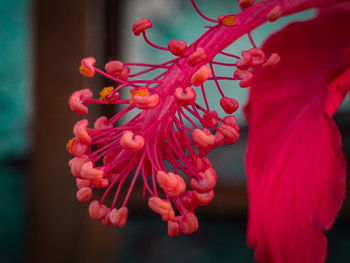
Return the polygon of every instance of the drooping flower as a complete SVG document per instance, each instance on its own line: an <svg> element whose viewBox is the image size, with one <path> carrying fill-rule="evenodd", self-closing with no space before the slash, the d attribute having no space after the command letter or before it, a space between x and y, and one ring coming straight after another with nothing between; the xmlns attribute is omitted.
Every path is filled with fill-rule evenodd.
<svg viewBox="0 0 350 263"><path fill-rule="evenodd" d="M300 124L310 123L311 119L302 119L305 105L309 105L312 113L314 102L322 109L318 89L306 84L319 84L311 81L314 72L302 73L300 79L299 65L291 64L288 71L290 81L286 84L287 77L279 76L280 62L287 61L288 43L281 42L285 49L278 47L259 49L255 44L249 32L267 21L272 22L282 16L314 7L325 6L343 1L322 0L318 1L301 1L274 0L255 3L249 0L239 0L242 13L221 15L216 19L207 18L191 0L194 7L200 16L214 24L190 46L182 40L171 40L165 48L157 45L149 40L145 32L152 27L151 21L146 18L136 21L132 29L135 35L141 35L150 46L173 54L176 58L158 65L141 63L123 63L119 61L107 62L104 71L95 66L96 60L90 57L82 60L80 72L88 78L100 74L116 82L117 87L105 87L100 93L100 99L93 99L93 93L87 89L74 92L68 102L73 112L87 115L89 103L106 104L123 104L128 105L111 118L101 117L94 122L94 128L90 128L87 119L80 120L74 127L74 138L67 145L68 150L74 157L69 164L78 188L77 197L82 203L91 200L94 188L106 188L105 193L99 201L95 200L89 204L90 217L107 225L125 226L128 214L127 203L138 177L142 179L144 187L144 196L148 195L148 206L168 223L168 235L190 234L198 229L198 220L193 211L199 205L207 205L214 199L214 190L218 177L212 164L205 156L214 148L225 144L234 144L239 138L239 128L233 114L239 106L237 100L225 96L218 81L225 80L235 81L242 88L254 85L248 112L252 132L249 152L247 158L250 202L249 244L257 248L256 257L261 261L292 262L286 252L285 242L294 225L290 224L285 236L279 239L278 228L270 233L270 220L275 219L277 208L287 202L292 212L294 203L301 199L282 200L293 196L283 195L269 207L273 192L285 193L280 182L284 180L288 183L296 160L291 146L298 146L302 141L311 146L318 140L335 146L327 148L320 145L320 154L329 158L328 172L335 168L342 178L344 170L341 153L336 146L338 134L329 117L316 118L323 133L317 136ZM329 229L342 200L343 180L338 184L327 174L319 178L315 176L299 181L298 187L320 186L322 190L333 192L326 186L340 190L334 195L321 195L331 211L323 211L324 207L318 207L320 200L314 199L304 203L315 207L297 215L310 242L314 233L307 226L312 223L318 223L319 230ZM282 121L286 121L283 111L279 116L279 104L284 106L291 98L298 101L286 110L291 116L285 134L270 150L271 154L264 155L263 150L270 148L269 141L278 138L277 127L270 133L255 127L268 123L268 116L277 116ZM208 82L214 82L220 96L217 101L228 115L223 117L210 108L205 91ZM253 44L239 55L225 53L224 49L246 33ZM265 78L270 74L282 82L272 86L271 100L266 96L268 89L259 88L259 83L266 84ZM301 80L308 88L300 98L286 88L293 85L292 80ZM232 67L232 76L219 76L212 65ZM135 109L142 111L124 125L118 123L121 117ZM260 168L265 164L263 160L271 162L270 168L278 167L288 174L282 179L277 175L281 173L278 169L267 172ZM125 197L120 202L119 195L129 176L132 181ZM308 65L303 59L315 53L311 52L304 54L301 47L301 55L297 57L302 69ZM159 75L152 80L135 78L159 70ZM338 69L330 74L329 78L338 90ZM214 58L219 54L232 58L232 63L223 63ZM272 159L284 144L289 144L285 147L284 158ZM120 89L129 89L130 97L121 100ZM315 173L314 168L304 161L305 172ZM197 94L203 95L205 106L198 105ZM314 253L313 244L307 243L304 251ZM111 204L105 205L108 194L114 196ZM297 130L295 137L287 137L292 128ZM259 158L257 167L249 164ZM329 111L334 111L334 103L330 102ZM136 67L146 68L133 73ZM329 54L320 52L319 57ZM271 212L267 218L264 211ZM260 89L262 94L254 96ZM314 246L323 246L322 242ZM286 94L292 97L283 98ZM292 193L295 189L288 188Z"/></svg>

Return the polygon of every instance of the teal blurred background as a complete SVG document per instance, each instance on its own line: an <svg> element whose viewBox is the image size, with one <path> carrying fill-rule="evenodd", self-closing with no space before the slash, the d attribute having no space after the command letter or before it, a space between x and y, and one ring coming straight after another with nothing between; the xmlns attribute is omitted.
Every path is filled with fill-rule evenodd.
<svg viewBox="0 0 350 263"><path fill-rule="evenodd" d="M66 98L75 90L89 88L96 92L107 83L101 78L97 77L92 80L86 80L79 75L78 68L81 58L88 56L97 57L99 66L108 60L115 59L131 62L145 62L156 63L173 58L168 53L149 48L141 38L135 38L130 29L135 20L145 17L151 18L154 26L148 33L151 40L164 47L171 38L183 39L189 44L205 31L206 22L197 15L188 0L73 0L62 3L48 0L22 0L10 1L0 0L0 78L1 82L0 93L0 212L0 262L156 262L254 262L253 253L245 244L247 202L243 161L247 130L242 113L237 114L242 130L240 142L231 147L223 147L210 155L220 177L215 201L210 206L199 209L200 230L192 235L169 239L166 226L155 213L150 212L139 194L131 201L129 218L126 227L122 229L105 227L89 219L87 213L87 206L76 202L74 180L70 177L67 163L70 158L65 150L65 143L72 135L72 127L79 118L69 111ZM350 263L350 242L349 205L346 203L335 226L329 233L329 262ZM208 16L214 18L223 13L238 13L237 1L223 0L197 0L198 6ZM258 29L252 33L257 45L261 44L266 36L292 21L311 18L314 14L313 10L294 16L283 18ZM343 111L335 117L343 133L345 154L349 160L349 108L345 105ZM238 100L244 106L247 91L230 82L221 81L225 94ZM239 55L243 49L252 47L246 36L225 51ZM106 110L96 107L90 110L91 120L102 114L111 114L116 109L110 108ZM209 86L209 103L219 112L223 112L218 106L217 94ZM216 67L218 75L230 76L232 69ZM219 60L228 62L226 57Z"/></svg>

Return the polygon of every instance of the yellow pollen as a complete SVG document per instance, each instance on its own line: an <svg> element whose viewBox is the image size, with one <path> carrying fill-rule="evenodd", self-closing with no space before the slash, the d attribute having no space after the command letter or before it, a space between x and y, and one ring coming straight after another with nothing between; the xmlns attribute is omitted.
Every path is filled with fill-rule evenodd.
<svg viewBox="0 0 350 263"><path fill-rule="evenodd" d="M104 87L100 93L99 92L100 96L100 100L108 104L111 103L115 102L118 99L114 97L110 98L107 97L113 92L114 88L115 87L108 86L110 87Z"/></svg>
<svg viewBox="0 0 350 263"><path fill-rule="evenodd" d="M235 26L236 24L235 20L236 16L232 15L228 15L224 17L222 21L222 24L226 26Z"/></svg>
<svg viewBox="0 0 350 263"><path fill-rule="evenodd" d="M68 152L71 152L71 148L73 141L77 138L73 137L75 138L70 139L66 145L66 148Z"/></svg>
<svg viewBox="0 0 350 263"><path fill-rule="evenodd" d="M79 69L81 74L87 77L91 77L95 74L94 73L91 69L87 68L83 63L81 64Z"/></svg>
<svg viewBox="0 0 350 263"><path fill-rule="evenodd" d="M130 91L131 97L132 97L129 102L131 105L134 102L133 99L135 95L143 96L144 97L149 96L149 92L148 89L137 89L139 90Z"/></svg>

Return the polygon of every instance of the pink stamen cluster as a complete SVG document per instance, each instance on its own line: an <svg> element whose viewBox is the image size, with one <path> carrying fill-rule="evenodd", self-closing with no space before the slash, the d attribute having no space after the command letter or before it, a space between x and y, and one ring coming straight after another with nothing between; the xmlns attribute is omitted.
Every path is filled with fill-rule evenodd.
<svg viewBox="0 0 350 263"><path fill-rule="evenodd" d="M128 215L128 210L126 206L137 179L141 178L143 182L143 196L149 195L148 204L150 208L168 222L168 235L175 236L194 233L198 228L198 221L194 211L198 206L207 206L214 198L214 189L217 182L217 174L209 159L205 157L211 150L224 144L234 144L239 138L239 127L233 114L240 107L236 99L225 96L219 84L220 80L239 81L239 86L248 87L251 83L253 75L250 69L255 67L272 66L278 63L280 57L273 53L268 59L262 50L258 49L252 40L252 48L242 52L241 57L221 51L243 34L241 29L237 34L235 27L239 27L240 16L224 15L215 20L203 15L192 0L195 9L205 19L217 23L189 47L184 40L171 40L166 47L161 47L151 42L146 35L146 30L152 27L151 21L146 18L136 21L132 29L135 35L142 35L147 43L155 48L173 53L176 58L158 65L141 63L123 63L119 61L110 61L105 66L105 71L95 67L96 60L90 57L82 60L80 70L85 77L91 77L98 73L117 83L118 87L106 87L100 93L100 99L93 99L93 93L87 89L74 92L69 99L69 106L73 112L84 115L88 113L87 107L90 103L103 104L126 104L127 106L111 118L101 117L95 121L93 128L89 128L89 121L84 119L77 122L73 130L75 137L67 145L67 149L74 157L69 163L72 174L75 178L78 189L76 198L81 202L90 201L95 188L104 188L105 192L100 200L92 200L89 207L90 217L107 225L124 226ZM205 89L208 82L213 82L221 97L219 103L228 116L221 116L210 108ZM232 77L216 75L213 65L226 66L233 69ZM125 124L119 125L118 121L125 115L135 109L143 110ZM153 71L159 71L159 75L152 80L133 79ZM213 60L218 53L233 59L232 64ZM119 92L123 88L130 88L130 97L122 101ZM120 201L121 188L129 183L129 188L125 197ZM265 14L273 13L271 20L275 18L274 6L265 6ZM254 1L240 1L240 6L246 10ZM197 104L198 93L204 98L205 106ZM109 206L105 206L107 195L113 195L113 200ZM133 73L136 67L146 68ZM186 126L185 120L189 123L190 127ZM132 181L127 184L129 176Z"/></svg>

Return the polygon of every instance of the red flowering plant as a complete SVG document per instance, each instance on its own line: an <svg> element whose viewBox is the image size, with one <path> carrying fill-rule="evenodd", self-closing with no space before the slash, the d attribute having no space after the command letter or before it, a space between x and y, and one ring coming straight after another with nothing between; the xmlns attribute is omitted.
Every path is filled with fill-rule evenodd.
<svg viewBox="0 0 350 263"><path fill-rule="evenodd" d="M248 245L256 249L255 257L260 262L323 262L326 254L326 239L323 233L331 227L343 201L346 167L341 148L341 138L332 116L350 88L350 49L346 49L350 41L350 34L346 34L349 23L350 5L340 0L296 1L278 0L261 1L239 0L242 11L238 14L221 15L216 19L206 17L192 0L191 1L198 14L211 23L206 32L190 45L182 40L172 39L165 48L150 41L145 32L152 27L151 21L144 17L133 24L132 31L136 36L141 35L150 46L173 54L175 58L160 64L108 62L102 70L95 66L96 60L91 57L82 60L80 70L85 77L92 77L97 73L116 82L116 87L104 87L96 100L89 88L74 92L69 99L69 106L73 112L84 115L88 113L88 104L126 104L122 110L109 119L103 116L97 119L92 128L88 128L89 122L85 119L78 121L73 130L75 136L67 145L67 149L74 157L69 163L78 188L77 199L82 202L90 202L94 188L104 188L105 192L101 199L91 201L89 206L90 217L107 225L125 226L128 215L127 203L138 177L143 181L143 196L148 198L148 206L168 223L168 235L190 234L198 230L198 221L194 211L197 206L206 206L213 200L215 187L218 177L212 164L205 156L214 148L226 144L234 144L239 138L239 127L233 114L239 106L236 100L225 95L219 84L220 80L237 81L240 87L251 87L246 112L249 128L249 143L246 158L249 202ZM309 21L292 24L268 38L261 49L256 46L250 32L265 22L273 22L282 16L305 10L311 8L319 8L318 16ZM206 96L206 85L213 82L221 98L217 99L227 116L221 116L211 108ZM237 56L222 51L246 33L253 45ZM212 65L232 68L232 76L219 76ZM129 121L123 124L118 122L122 117L136 109L142 110ZM229 57L233 62L227 63L214 58L219 54ZM130 96L121 100L120 89L128 89ZM120 199L121 190L127 183L129 187L125 197ZM153 79L139 78L150 73L159 72ZM196 99L199 92L204 99L204 105L200 105ZM112 198L110 205L106 199L110 194Z"/></svg>

